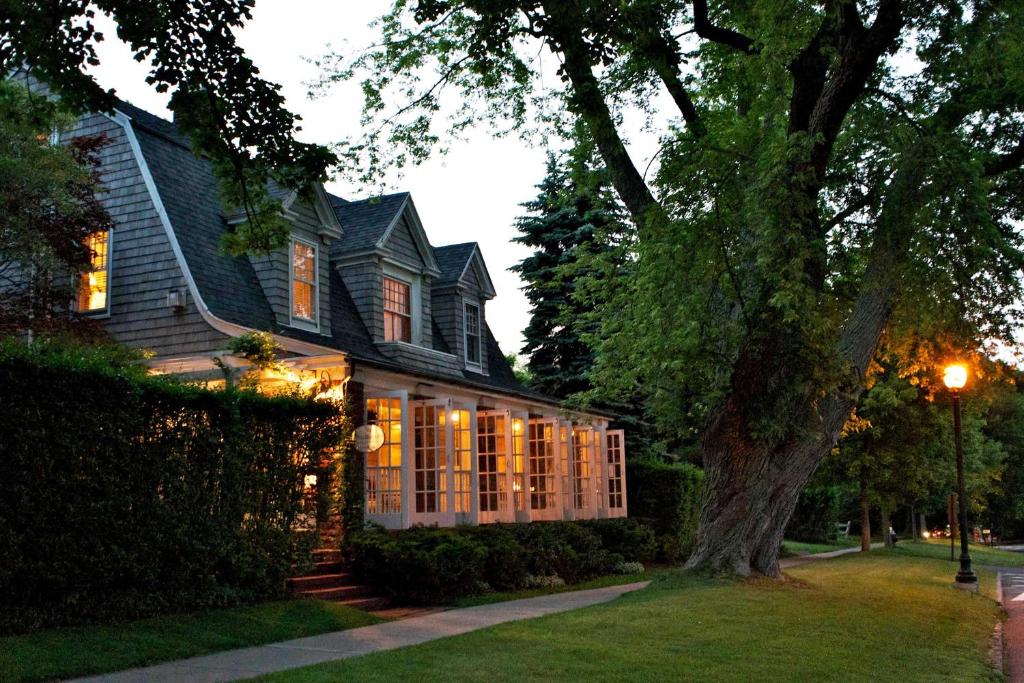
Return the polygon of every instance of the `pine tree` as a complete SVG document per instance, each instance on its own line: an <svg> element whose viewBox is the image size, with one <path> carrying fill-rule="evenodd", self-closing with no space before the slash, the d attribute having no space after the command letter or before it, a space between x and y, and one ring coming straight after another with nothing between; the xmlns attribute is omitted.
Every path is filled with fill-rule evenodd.
<svg viewBox="0 0 1024 683"><path fill-rule="evenodd" d="M584 339L590 318L584 304L573 297L576 284L591 257L618 252L625 226L621 210L600 171L594 169L583 152L578 152L563 161L549 153L544 180L539 185L537 198L523 204L527 212L516 221L520 235L513 239L536 250L513 268L526 282L524 289L531 306L531 318L524 331L525 343L521 351L529 357L527 365L531 389L563 399L591 389L588 373L594 361L593 350Z"/></svg>

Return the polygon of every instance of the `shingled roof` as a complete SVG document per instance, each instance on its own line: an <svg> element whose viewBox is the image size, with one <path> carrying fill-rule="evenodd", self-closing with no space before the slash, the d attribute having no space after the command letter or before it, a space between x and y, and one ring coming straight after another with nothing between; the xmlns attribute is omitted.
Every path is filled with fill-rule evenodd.
<svg viewBox="0 0 1024 683"><path fill-rule="evenodd" d="M401 212L410 196L409 192L402 192L374 197L356 201L348 201L333 195L328 195L330 202L343 226L344 239L337 244L337 248L343 247L347 250L356 250L373 247L378 244L389 227Z"/></svg>
<svg viewBox="0 0 1024 683"><path fill-rule="evenodd" d="M429 368L400 363L380 353L366 327L341 276L332 268L329 276L331 324L329 336L278 324L249 258L229 256L220 249L222 235L228 230L227 210L221 205L217 180L208 160L193 153L190 145L174 124L125 102L118 103L116 109L129 118L143 156L191 274L203 300L213 315L230 323L336 349L361 362L402 373L442 381L453 381L451 376L432 373ZM409 199L409 193L404 192L352 202L329 194L330 202L343 226L343 237L335 242L337 250L351 251L376 245ZM558 400L530 391L516 379L489 328L485 328L489 375L463 371L462 384L556 405ZM442 271L441 278L460 276L476 245L472 242L433 249ZM443 336L435 327L433 338L438 346L443 345Z"/></svg>
<svg viewBox="0 0 1024 683"><path fill-rule="evenodd" d="M441 275L435 280L435 284L442 285L455 283L460 279L467 265L469 260L477 246L476 241L457 244L434 247L433 251L441 271Z"/></svg>

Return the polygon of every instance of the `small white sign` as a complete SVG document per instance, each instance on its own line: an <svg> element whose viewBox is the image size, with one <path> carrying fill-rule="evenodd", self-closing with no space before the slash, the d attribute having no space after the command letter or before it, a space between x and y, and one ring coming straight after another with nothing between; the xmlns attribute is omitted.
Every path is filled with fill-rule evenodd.
<svg viewBox="0 0 1024 683"><path fill-rule="evenodd" d="M379 449L384 444L385 436L383 430L377 425L363 425L355 429L354 437L356 448L363 453Z"/></svg>

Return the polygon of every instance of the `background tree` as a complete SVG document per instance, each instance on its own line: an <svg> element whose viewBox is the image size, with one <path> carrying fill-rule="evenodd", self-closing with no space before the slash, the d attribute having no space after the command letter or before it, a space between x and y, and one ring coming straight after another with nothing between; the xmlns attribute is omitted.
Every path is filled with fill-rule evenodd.
<svg viewBox="0 0 1024 683"><path fill-rule="evenodd" d="M266 190L271 180L293 190L307 191L310 183L323 180L335 157L324 147L295 141L298 117L286 109L278 85L265 81L237 43L233 32L250 19L254 0L190 0L172 3L120 0L77 1L1 0L0 5L0 71L7 74L17 71L33 76L54 90L66 105L79 113L87 111L108 112L117 104L113 92L103 90L86 68L99 65L95 46L105 38L93 23L97 12L109 15L117 24L117 36L131 48L137 61L151 61L152 67L147 80L159 92L173 91L169 105L179 128L189 136L199 151L213 159L226 205L242 208L249 219L229 235L224 244L233 252L262 251L285 244L289 227L280 217L280 205Z"/></svg>
<svg viewBox="0 0 1024 683"><path fill-rule="evenodd" d="M96 170L96 153L106 141L100 136L79 136L66 146L52 144L51 134L70 118L48 101L33 100L26 89L9 81L0 81L0 334L54 332L70 328L85 332L90 323L71 314L69 304L73 299L73 274L89 266L91 253L85 242L88 234L110 226L111 220L97 197L100 186Z"/></svg>
<svg viewBox="0 0 1024 683"><path fill-rule="evenodd" d="M574 296L576 280L588 266L590 256L614 258L613 252L622 254L621 242L625 229L620 207L598 171L590 167L586 159L560 159L549 152L544 180L538 185L538 196L522 205L526 212L515 223L520 234L513 240L535 250L512 269L526 282L523 290L530 304L530 319L523 332L525 341L522 351L526 356L531 389L564 399L592 388L588 373L594 363L594 351L585 339L587 314L583 304Z"/></svg>
<svg viewBox="0 0 1024 683"><path fill-rule="evenodd" d="M863 390L883 331L897 338L922 328L956 328L961 339L1010 338L1008 308L1019 298L1022 257L1014 220L1022 219L1024 143L1024 4L1002 0L912 2L908 0L827 0L821 3L643 0L610 3L593 0L400 0L380 24L384 39L351 64L328 58L324 82L362 72L371 135L342 149L347 159L374 170L385 148L395 159L422 158L446 137L433 118L443 110L445 130L455 134L482 121L500 119L504 128L527 128L538 107L558 102L587 129L636 228L637 267L629 283L602 310L606 321L593 378L612 391L643 386L663 427L680 433L701 428L705 474L701 522L688 566L777 575L781 537L804 484L833 447ZM630 103L649 113L656 92L668 92L678 116L663 128L659 165L650 185L630 157L623 139L621 107ZM561 87L552 91L541 73L538 42L557 55ZM443 107L441 98L453 89L458 105Z"/></svg>

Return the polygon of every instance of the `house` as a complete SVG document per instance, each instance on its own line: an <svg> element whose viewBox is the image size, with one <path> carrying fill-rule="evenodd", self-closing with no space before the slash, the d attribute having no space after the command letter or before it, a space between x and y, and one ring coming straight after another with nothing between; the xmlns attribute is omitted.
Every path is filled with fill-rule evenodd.
<svg viewBox="0 0 1024 683"><path fill-rule="evenodd" d="M104 133L111 143L102 151L103 198L114 224L92 235L93 264L80 278L76 304L81 315L95 316L119 342L153 351L152 370L216 384L224 381L223 366L244 370L250 363L227 350L230 339L253 331L270 331L284 352L283 370L262 371L259 382L269 391L292 384L346 397L358 407L356 419L379 426L383 442L365 457L366 519L394 529L420 524L446 525L625 516L624 436L603 415L563 412L557 400L530 391L516 380L487 325L489 303L496 295L483 255L475 242L433 247L408 192L354 201L328 194L319 184L301 195L273 187L293 228L289 245L266 256L233 257L220 250L221 237L240 216L222 207L210 163L195 154L173 124L124 102L111 114L86 115L65 136Z"/></svg>

